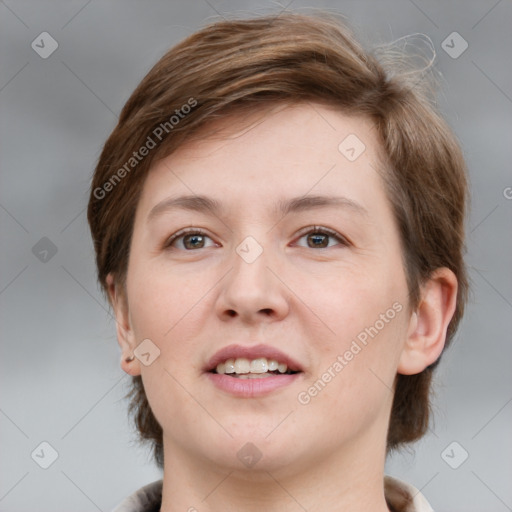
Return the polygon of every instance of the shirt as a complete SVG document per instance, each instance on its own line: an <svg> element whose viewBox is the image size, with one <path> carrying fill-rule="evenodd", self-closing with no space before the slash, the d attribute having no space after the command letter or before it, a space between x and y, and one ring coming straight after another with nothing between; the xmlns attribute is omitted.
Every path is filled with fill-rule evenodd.
<svg viewBox="0 0 512 512"><path fill-rule="evenodd" d="M389 476L384 476L384 483L385 496L388 506L394 512L434 512L430 505L424 497L416 488L411 485ZM161 505L163 480L158 480L141 488L127 498L111 512L159 512Z"/></svg>

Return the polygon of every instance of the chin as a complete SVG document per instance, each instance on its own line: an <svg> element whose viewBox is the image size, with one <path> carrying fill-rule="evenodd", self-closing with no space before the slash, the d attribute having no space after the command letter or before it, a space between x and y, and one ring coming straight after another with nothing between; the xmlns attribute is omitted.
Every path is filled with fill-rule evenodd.
<svg viewBox="0 0 512 512"><path fill-rule="evenodd" d="M208 446L208 457L213 463L230 471L236 471L239 476L250 479L257 478L268 481L268 472L272 473L277 472L297 462L301 455L298 449L301 445L297 439L284 429L281 433L276 431L268 435L271 430L267 429L266 422L264 427L256 433L254 423L251 428L244 429L242 425L230 430L234 438L225 437L219 442Z"/></svg>

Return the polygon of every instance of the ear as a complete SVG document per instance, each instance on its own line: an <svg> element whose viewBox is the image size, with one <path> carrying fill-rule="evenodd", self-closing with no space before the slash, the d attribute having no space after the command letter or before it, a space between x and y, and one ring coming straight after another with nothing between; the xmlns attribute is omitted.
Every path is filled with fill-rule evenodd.
<svg viewBox="0 0 512 512"><path fill-rule="evenodd" d="M418 374L440 357L445 344L448 325L455 311L458 285L456 275L450 270L444 267L435 270L428 281L422 285L420 302L416 310L411 315L407 339L401 355L397 370L399 374L408 375Z"/></svg>
<svg viewBox="0 0 512 512"><path fill-rule="evenodd" d="M110 272L106 279L108 293L115 316L118 342L121 348L121 368L128 374L134 376L140 375L141 373L139 360L135 357L134 352L137 345L134 333L131 325L127 298L125 293L116 282L114 277Z"/></svg>

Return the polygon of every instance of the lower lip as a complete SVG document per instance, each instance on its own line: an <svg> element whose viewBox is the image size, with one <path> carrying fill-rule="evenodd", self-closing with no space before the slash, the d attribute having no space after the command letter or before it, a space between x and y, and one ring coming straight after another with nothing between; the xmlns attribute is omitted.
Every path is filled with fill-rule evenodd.
<svg viewBox="0 0 512 512"><path fill-rule="evenodd" d="M225 374L207 373L208 377L216 387L234 396L244 398L253 398L267 395L294 382L301 374L299 373L278 375L269 377L250 379L242 379L229 376Z"/></svg>

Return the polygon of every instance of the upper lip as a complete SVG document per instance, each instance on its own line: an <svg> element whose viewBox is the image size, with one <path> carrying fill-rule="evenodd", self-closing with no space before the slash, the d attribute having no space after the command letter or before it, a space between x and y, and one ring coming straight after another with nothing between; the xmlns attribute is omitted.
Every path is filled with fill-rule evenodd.
<svg viewBox="0 0 512 512"><path fill-rule="evenodd" d="M229 359L245 358L251 360L261 358L265 358L269 360L274 360L286 364L289 370L297 372L303 371L301 365L292 358L276 348L271 346L262 344L250 346L245 346L233 344L221 349L212 356L205 367L205 371L209 372L215 369L219 363L222 363Z"/></svg>

